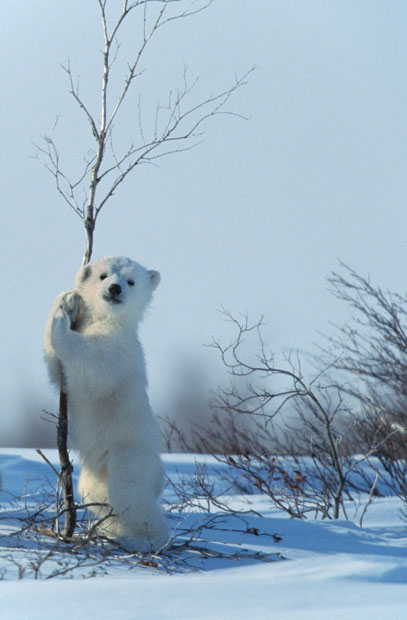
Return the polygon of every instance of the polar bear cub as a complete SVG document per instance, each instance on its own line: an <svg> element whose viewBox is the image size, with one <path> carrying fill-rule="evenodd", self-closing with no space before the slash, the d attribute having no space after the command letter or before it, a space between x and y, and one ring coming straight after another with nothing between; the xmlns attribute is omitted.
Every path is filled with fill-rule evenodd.
<svg viewBox="0 0 407 620"><path fill-rule="evenodd" d="M163 469L159 453L160 443L158 426L150 408L143 351L137 335L137 328L160 280L158 271L149 271L134 261L123 257L98 259L80 269L75 279L75 288L58 296L51 311L45 332L44 349L51 380L59 387L63 376L67 389L71 444L79 451L81 462L79 489L82 499L98 517L103 519L100 529L109 536L119 538L128 549L143 551L156 550L168 541L168 529L159 505L159 496L163 488Z"/></svg>

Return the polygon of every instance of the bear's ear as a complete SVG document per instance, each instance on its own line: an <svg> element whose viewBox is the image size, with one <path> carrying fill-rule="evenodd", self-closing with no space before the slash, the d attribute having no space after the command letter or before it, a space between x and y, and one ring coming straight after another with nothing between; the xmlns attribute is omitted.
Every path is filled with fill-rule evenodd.
<svg viewBox="0 0 407 620"><path fill-rule="evenodd" d="M159 272L154 270L151 270L147 273L149 273L150 281L151 282L152 290L155 290L160 282L161 277Z"/></svg>
<svg viewBox="0 0 407 620"><path fill-rule="evenodd" d="M89 265L84 265L86 266L82 267L78 275L78 278L79 282L83 283L84 282L90 277L91 273L91 266Z"/></svg>

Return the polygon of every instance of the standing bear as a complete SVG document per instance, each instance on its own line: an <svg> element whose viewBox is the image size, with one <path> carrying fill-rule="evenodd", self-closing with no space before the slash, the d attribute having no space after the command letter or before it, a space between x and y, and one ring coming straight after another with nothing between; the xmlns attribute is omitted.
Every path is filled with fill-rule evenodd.
<svg viewBox="0 0 407 620"><path fill-rule="evenodd" d="M161 548L168 540L169 535L166 522L159 505L159 497L163 487L164 474L159 452L160 446L159 428L151 410L147 393L147 382L143 350L137 335L137 328L160 280L158 271L149 271L134 261L123 257L98 259L80 269L75 279L75 288L59 295L54 303L45 331L44 350L51 380L59 387L63 376L67 391L71 442L73 448L79 450L81 469L78 486L83 502L90 505L92 512L103 520L100 526L102 533L118 539L125 548L145 552Z"/></svg>

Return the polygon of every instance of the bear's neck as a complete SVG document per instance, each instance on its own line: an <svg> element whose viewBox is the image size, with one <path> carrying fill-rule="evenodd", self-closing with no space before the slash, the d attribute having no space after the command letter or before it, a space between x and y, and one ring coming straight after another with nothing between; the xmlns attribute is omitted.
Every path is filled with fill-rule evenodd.
<svg viewBox="0 0 407 620"><path fill-rule="evenodd" d="M101 328L104 332L104 328L111 332L116 330L127 331L132 334L136 334L137 330L138 322L130 321L128 317L125 313L121 314L105 314L101 313L96 315L87 308L83 307L77 321L77 331L81 332L92 326L100 325Z"/></svg>

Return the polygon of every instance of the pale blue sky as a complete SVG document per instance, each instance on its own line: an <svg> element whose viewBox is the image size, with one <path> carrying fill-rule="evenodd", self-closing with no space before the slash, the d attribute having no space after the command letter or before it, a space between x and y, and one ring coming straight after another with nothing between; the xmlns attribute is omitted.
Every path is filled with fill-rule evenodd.
<svg viewBox="0 0 407 620"><path fill-rule="evenodd" d="M325 277L343 260L364 275L370 273L374 282L403 293L406 289L407 89L407 3L401 0L216 0L208 10L156 37L146 60L144 77L138 86L146 102L181 84L184 61L192 77L200 75L197 96L229 86L234 76L258 65L247 86L236 94L230 107L251 118L247 121L222 116L206 125L204 143L193 151L163 159L159 168L144 167L136 171L101 216L97 226L94 256L123 254L161 272L162 280L143 330L153 404L162 415L174 390L179 392L184 359L197 364L209 387L224 379L218 374L215 352L202 346L214 336L228 340L232 332L217 311L222 304L235 313L248 311L255 320L262 313L268 322L267 341L270 346L311 350L320 330L328 333L331 323L346 319L346 310L328 294ZM58 118L61 153L68 167L74 166L92 144L87 127L69 94L66 76L59 66L69 58L74 72L80 75L81 93L96 107L99 95L101 33L96 0L23 0L1 4L1 109L3 146L1 226L0 231L4 270L0 310L4 335L0 358L3 419L6 426L11 423L16 395L33 386L41 394L40 407L52 408L55 400L49 390L41 355L42 331L55 294L71 286L83 252L84 236L80 221L61 201L48 174L31 156L41 134L49 132ZM131 128L135 114L128 105L125 126ZM132 43L128 29L122 51Z"/></svg>

